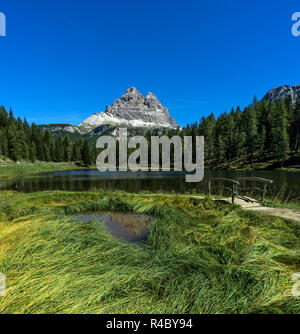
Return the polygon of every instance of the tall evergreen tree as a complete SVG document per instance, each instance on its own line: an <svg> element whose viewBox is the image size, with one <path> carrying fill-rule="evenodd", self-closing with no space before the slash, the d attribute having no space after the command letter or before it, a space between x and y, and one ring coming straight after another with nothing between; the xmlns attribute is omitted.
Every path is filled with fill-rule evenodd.
<svg viewBox="0 0 300 334"><path fill-rule="evenodd" d="M82 153L82 159L84 164L89 166L90 165L92 164L92 161L90 148L87 140L85 140L83 144Z"/></svg>
<svg viewBox="0 0 300 334"><path fill-rule="evenodd" d="M253 168L254 156L258 146L258 138L257 125L255 111L254 109L251 105L250 107L245 109L243 116L244 116L244 122L243 120L246 137L246 146L248 149L248 153L251 165Z"/></svg>
<svg viewBox="0 0 300 334"><path fill-rule="evenodd" d="M291 136L292 142L291 140L292 145L292 149L297 153L300 146L300 97L299 97L296 102L293 114L290 121L291 127L290 125Z"/></svg>
<svg viewBox="0 0 300 334"><path fill-rule="evenodd" d="M72 155L72 144L70 139L69 136L66 136L63 141L63 153L64 161L68 162L71 161Z"/></svg>
<svg viewBox="0 0 300 334"><path fill-rule="evenodd" d="M280 107L274 107L272 118L272 148L276 158L278 162L280 162L282 168L284 161L288 158L289 144L289 139L287 131L287 112L285 103L282 99L280 102Z"/></svg>

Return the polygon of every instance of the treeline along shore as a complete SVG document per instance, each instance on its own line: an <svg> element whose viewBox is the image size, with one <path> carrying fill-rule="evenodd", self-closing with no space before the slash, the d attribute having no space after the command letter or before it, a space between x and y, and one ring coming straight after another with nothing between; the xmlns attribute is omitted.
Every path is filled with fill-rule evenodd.
<svg viewBox="0 0 300 334"><path fill-rule="evenodd" d="M205 162L207 168L241 168L245 167L254 168L259 164L263 167L272 169L300 165L299 143L300 139L300 98L294 103L290 98L276 102L269 102L265 100L259 101L255 98L252 104L243 110L238 107L229 113L222 113L218 118L211 114L207 117L202 117L201 121L186 125L183 129L166 130L162 133L156 130L148 131L145 136L151 146L151 135L163 134L169 137L176 135L182 137L191 135L194 139L193 147L197 136L204 136L205 142ZM25 119L15 118L11 109L8 113L3 105L0 109L0 158L15 161L27 161L80 162L86 165L94 164L100 150L96 149L95 142L92 143L81 137L71 139L68 135L54 135L48 131L43 131L34 123L30 125ZM171 146L171 163L174 162L174 151ZM192 153L196 154L195 146ZM128 150L129 155L132 150Z"/></svg>

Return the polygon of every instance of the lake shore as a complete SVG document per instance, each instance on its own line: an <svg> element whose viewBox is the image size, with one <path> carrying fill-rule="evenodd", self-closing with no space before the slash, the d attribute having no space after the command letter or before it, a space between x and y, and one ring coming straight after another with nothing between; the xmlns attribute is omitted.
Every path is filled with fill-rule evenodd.
<svg viewBox="0 0 300 334"><path fill-rule="evenodd" d="M40 162L30 163L26 162L18 163L8 163L2 162L0 165L0 180L11 178L18 176L22 176L31 175L37 174L45 172L50 172L68 170L76 170L80 169L87 170L92 170L97 169L96 165L87 166L83 166L78 163L68 162ZM229 168L228 167L222 168L218 166L211 165L210 168L206 167L206 170L222 171L226 172L231 171L275 171L296 172L300 172L300 168L282 168L268 169L266 165L263 166L255 165L254 168L250 168L250 166L245 166L242 168L236 166ZM147 170L145 167L145 171Z"/></svg>
<svg viewBox="0 0 300 334"><path fill-rule="evenodd" d="M77 190L81 191L88 190L95 188L100 189L106 189L124 191L135 193L145 192L156 193L162 193L195 194L207 196L207 179L225 177L230 179L234 179L245 176L258 176L263 178L272 179L274 182L274 189L268 186L268 191L266 199L262 205L271 207L280 207L294 209L300 209L298 181L298 174L291 171L268 171L260 170L254 171L232 170L205 170L205 180L198 184L188 184L184 181L184 177L175 179L166 174L161 178L159 173L147 173L144 177L145 181L143 181L143 171L137 174L130 172L125 173L113 172L106 176L98 172L95 166L88 168L72 163L42 163L38 162L34 164L9 164L0 166L0 181L2 181L2 189L24 191L59 190ZM261 194L257 193L252 197L260 200ZM217 189L213 193L214 196L221 196ZM135 178L135 182L131 181Z"/></svg>
<svg viewBox="0 0 300 334"><path fill-rule="evenodd" d="M70 163L64 162L66 163L44 162L37 162L35 163L19 163L21 164L13 163L15 164L9 163L4 163L0 164L0 180L5 180L20 176L34 175L45 172L63 171L79 169L85 169L74 163Z"/></svg>

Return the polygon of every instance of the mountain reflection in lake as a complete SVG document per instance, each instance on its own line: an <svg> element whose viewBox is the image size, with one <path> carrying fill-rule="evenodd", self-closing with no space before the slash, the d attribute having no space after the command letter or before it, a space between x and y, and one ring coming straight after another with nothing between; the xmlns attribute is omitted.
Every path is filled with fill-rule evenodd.
<svg viewBox="0 0 300 334"><path fill-rule="evenodd" d="M143 191L158 192L160 191L182 193L188 192L207 193L207 178L225 178L236 179L237 177L256 176L273 180L274 184L268 187L269 194L272 198L279 193L286 199L295 199L300 197L300 172L272 171L237 171L215 170L206 170L204 180L198 183L185 183L185 173L175 172L101 172L97 170L74 170L72 171L63 171L47 173L25 177L21 177L1 183L0 188L4 190L14 190L28 192L32 192L48 190L83 191L94 189L101 189L109 191L119 190L134 193ZM217 187L223 184L214 184L213 194L218 194L221 190ZM258 198L262 195L258 191L254 196ZM225 194L230 195L226 191Z"/></svg>
<svg viewBox="0 0 300 334"><path fill-rule="evenodd" d="M130 242L141 242L146 241L148 236L149 232L150 223L152 218L146 215L140 214L111 213L95 213L93 214L83 214L73 217L75 219L82 222L100 222L104 223L110 233L116 237Z"/></svg>

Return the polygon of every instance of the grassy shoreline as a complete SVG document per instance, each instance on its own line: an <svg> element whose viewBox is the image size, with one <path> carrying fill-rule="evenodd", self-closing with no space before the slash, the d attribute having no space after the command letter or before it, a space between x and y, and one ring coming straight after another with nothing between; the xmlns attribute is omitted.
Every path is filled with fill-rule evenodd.
<svg viewBox="0 0 300 334"><path fill-rule="evenodd" d="M94 165L89 167L83 167L79 165L74 163L70 163L40 162L35 162L36 163L4 164L0 164L0 181L11 179L16 177L27 176L48 172L63 171L83 169L94 169L98 168ZM277 196L273 196L267 199L262 205L272 207L296 209L300 210L300 202L292 200L282 200ZM206 196L206 194L190 193L193 195ZM214 195L215 198L224 196L218 195ZM289 170L290 172L295 171L293 170ZM237 171L241 169L235 169Z"/></svg>
<svg viewBox="0 0 300 334"><path fill-rule="evenodd" d="M45 172L65 170L82 169L95 169L98 168L94 165L88 167L83 167L78 164L70 162L39 162L31 163L23 162L18 164L14 163L5 163L1 162L0 165L0 180L5 178L9 178L17 176L22 176L40 173ZM300 169L294 168L282 168L268 169L264 167L256 167L252 168L248 167L243 167L231 166L230 168L226 167L214 166L206 167L207 170L226 171L271 171L300 172Z"/></svg>
<svg viewBox="0 0 300 334"><path fill-rule="evenodd" d="M0 165L0 180L8 179L21 176L33 175L45 172L68 170L80 169L83 168L73 163L60 163L50 162L46 163L40 162L30 163L10 164Z"/></svg>
<svg viewBox="0 0 300 334"><path fill-rule="evenodd" d="M300 152L295 152L292 154L291 152L288 158L285 162L283 168L281 165L272 155L268 154L263 160L259 159L255 159L252 166L251 163L239 160L233 160L226 164L220 164L214 159L210 160L206 160L206 164L209 168L213 169L236 170L251 170L258 171L262 170L271 171L284 171L299 172L300 170L299 165L300 167ZM298 168L293 167L291 166L296 166L297 164Z"/></svg>
<svg viewBox="0 0 300 334"><path fill-rule="evenodd" d="M242 210L236 206L214 202L208 199L198 200L175 196L147 196L96 191L80 192L67 192L59 191L24 194L11 192L0 192L0 229L1 233L0 270L7 276L7 296L0 299L0 313L182 313L300 313L300 299L292 296L292 273L300 270L300 225L289 221L272 217L265 217ZM141 212L155 217L146 247L136 244L130 244L113 238L101 224L72 221L72 215L92 211Z"/></svg>

